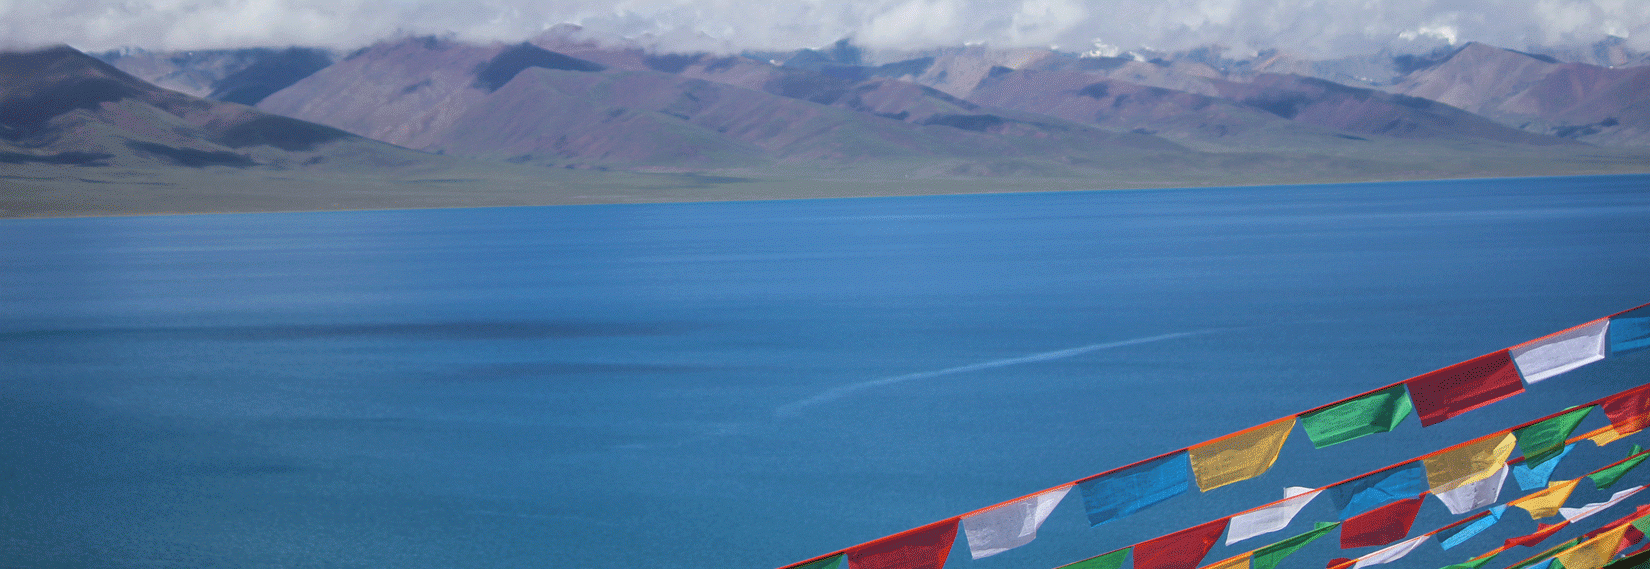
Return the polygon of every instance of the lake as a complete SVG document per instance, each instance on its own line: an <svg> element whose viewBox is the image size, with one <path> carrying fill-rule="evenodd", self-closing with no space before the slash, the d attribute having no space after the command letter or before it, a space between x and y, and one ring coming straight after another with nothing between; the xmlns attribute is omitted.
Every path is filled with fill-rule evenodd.
<svg viewBox="0 0 1650 569"><path fill-rule="evenodd" d="M775 567L878 538L1239 430L1650 302L1650 176L1591 177L721 203L0 220L0 567ZM1268 475L1207 493L1190 495L1091 530L1074 491L1028 546L974 562L960 536L947 566L1051 568L1280 498L1282 486L1321 486L1650 381L1650 354L1607 360L1533 386L1527 393L1423 430L1413 417L1392 433L1315 451L1298 430ZM1434 546L1393 567L1456 563L1536 526L1512 513L1487 536L1445 553ZM1335 515L1326 502L1307 509L1288 530L1214 551L1208 562L1301 532ZM1555 476L1569 479L1626 454L1627 441L1597 450L1583 442ZM1292 556L1282 567L1317 568L1340 553L1331 536ZM1430 500L1415 528L1426 531L1452 519ZM1584 482L1571 504L1608 496Z"/></svg>

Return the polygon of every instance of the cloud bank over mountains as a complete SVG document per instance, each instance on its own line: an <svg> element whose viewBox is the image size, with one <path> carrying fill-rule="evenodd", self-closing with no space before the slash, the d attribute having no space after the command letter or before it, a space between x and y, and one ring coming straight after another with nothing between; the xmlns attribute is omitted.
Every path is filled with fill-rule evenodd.
<svg viewBox="0 0 1650 569"><path fill-rule="evenodd" d="M88 51L132 46L155 50L200 49L294 44L351 48L399 35L452 33L461 39L519 41L562 23L578 24L594 37L627 37L667 50L695 51L782 50L825 45L845 37L871 49L912 49L980 42L998 47L1033 46L1106 53L1141 48L1175 50L1210 44L1226 45L1240 53L1272 48L1325 58L1380 50L1417 51L1474 40L1513 48L1587 44L1617 35L1636 50L1650 50L1650 2L1639 0L1080 0L803 0L788 2L737 0L351 0L0 0L0 47L13 49L63 43Z"/></svg>

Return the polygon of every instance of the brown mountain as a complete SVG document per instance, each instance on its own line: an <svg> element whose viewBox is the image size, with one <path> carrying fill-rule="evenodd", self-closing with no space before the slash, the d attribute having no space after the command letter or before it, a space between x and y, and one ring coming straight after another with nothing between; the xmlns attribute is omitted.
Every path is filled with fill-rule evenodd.
<svg viewBox="0 0 1650 569"><path fill-rule="evenodd" d="M1440 101L1523 129L1597 144L1650 146L1650 66L1609 68L1579 63L1563 63L1551 57L1518 52L1472 42L1432 66L1414 72L1390 88L1391 92Z"/></svg>

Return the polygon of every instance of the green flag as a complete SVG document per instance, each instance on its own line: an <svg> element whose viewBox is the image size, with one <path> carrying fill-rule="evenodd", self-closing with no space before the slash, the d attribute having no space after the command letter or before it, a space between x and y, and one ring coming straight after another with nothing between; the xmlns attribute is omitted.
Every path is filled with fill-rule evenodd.
<svg viewBox="0 0 1650 569"><path fill-rule="evenodd" d="M1521 452L1527 466L1532 468L1560 454L1568 439L1580 423L1594 407L1588 406L1540 422L1514 431Z"/></svg>
<svg viewBox="0 0 1650 569"><path fill-rule="evenodd" d="M793 569L844 569L844 563L846 558L846 554L840 554L822 559Z"/></svg>
<svg viewBox="0 0 1650 569"><path fill-rule="evenodd" d="M1067 565L1063 566L1057 569L1120 569L1125 559L1133 547L1129 547L1121 549Z"/></svg>
<svg viewBox="0 0 1650 569"><path fill-rule="evenodd" d="M1497 551L1480 558L1476 558L1462 563L1446 566L1441 569L1478 569L1499 555L1501 551Z"/></svg>
<svg viewBox="0 0 1650 569"><path fill-rule="evenodd" d="M1251 569L1272 569L1286 557L1326 534L1337 526L1339 522L1317 522L1314 529L1254 551L1251 561Z"/></svg>
<svg viewBox="0 0 1650 569"><path fill-rule="evenodd" d="M1409 415L1413 408L1409 395L1404 385L1400 384L1301 415L1300 422L1316 448L1322 448L1356 439L1368 435L1390 431Z"/></svg>
<svg viewBox="0 0 1650 569"><path fill-rule="evenodd" d="M1627 473L1649 458L1650 454L1643 454L1636 444L1629 456L1638 455L1619 464L1598 471L1588 475L1593 481L1598 489L1607 489L1614 484Z"/></svg>

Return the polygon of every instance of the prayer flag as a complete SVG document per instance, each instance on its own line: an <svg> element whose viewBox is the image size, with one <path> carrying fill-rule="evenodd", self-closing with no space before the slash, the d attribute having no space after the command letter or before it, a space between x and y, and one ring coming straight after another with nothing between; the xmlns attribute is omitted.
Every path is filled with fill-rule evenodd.
<svg viewBox="0 0 1650 569"><path fill-rule="evenodd" d="M1428 535L1421 535L1360 557L1354 565L1354 569L1361 569L1368 566L1390 563L1406 556L1432 537Z"/></svg>
<svg viewBox="0 0 1650 569"><path fill-rule="evenodd" d="M1550 483L1547 489L1508 502L1508 506L1514 506L1524 509L1530 513L1532 519L1540 519L1555 515L1577 485L1580 479Z"/></svg>
<svg viewBox="0 0 1650 569"><path fill-rule="evenodd" d="M1407 536L1424 499L1424 494L1413 498L1398 501L1349 518L1343 523L1340 538L1341 549L1386 545L1402 539Z"/></svg>
<svg viewBox="0 0 1650 569"><path fill-rule="evenodd" d="M1605 358L1607 349L1606 338L1610 322L1609 318L1603 318L1521 344L1508 349L1525 381L1531 384Z"/></svg>
<svg viewBox="0 0 1650 569"><path fill-rule="evenodd" d="M1539 524L1536 532L1524 536L1506 539L1503 547L1508 548L1515 546L1534 547L1547 538L1568 526L1568 522L1560 522L1552 525L1543 524Z"/></svg>
<svg viewBox="0 0 1650 569"><path fill-rule="evenodd" d="M1274 505L1253 511L1231 516L1225 543L1228 545L1263 534L1277 531L1287 527L1295 515L1316 497L1322 491L1298 487L1285 488L1286 499Z"/></svg>
<svg viewBox="0 0 1650 569"><path fill-rule="evenodd" d="M1090 526L1099 526L1186 492L1190 481L1189 463L1184 451L1176 452L1104 473L1076 483L1082 492Z"/></svg>
<svg viewBox="0 0 1650 569"><path fill-rule="evenodd" d="M1649 458L1650 454L1643 454L1635 451L1636 456L1618 464L1600 470L1588 475L1598 489L1607 489L1615 484L1622 477Z"/></svg>
<svg viewBox="0 0 1650 569"><path fill-rule="evenodd" d="M1510 432L1486 437L1443 450L1424 457L1422 461L1426 469L1430 492L1444 492L1488 478L1504 467L1507 460L1516 446L1516 438Z"/></svg>
<svg viewBox="0 0 1650 569"><path fill-rule="evenodd" d="M1062 566L1057 569L1120 569L1132 548L1124 548L1074 563Z"/></svg>
<svg viewBox="0 0 1650 569"><path fill-rule="evenodd" d="M1060 567L1056 569L1120 569L1132 548L1124 548Z"/></svg>
<svg viewBox="0 0 1650 569"><path fill-rule="evenodd" d="M1627 524L1623 524L1615 528L1583 542L1557 555L1556 559L1567 569L1600 569L1618 552L1626 531L1633 526Z"/></svg>
<svg viewBox="0 0 1650 569"><path fill-rule="evenodd" d="M832 556L788 569L845 569L843 564L846 559L845 554L837 554Z"/></svg>
<svg viewBox="0 0 1650 569"><path fill-rule="evenodd" d="M1440 544L1444 550L1450 549L1481 533L1498 522L1506 510L1506 506L1495 506L1473 521L1441 531L1436 534L1441 540Z"/></svg>
<svg viewBox="0 0 1650 569"><path fill-rule="evenodd" d="M1610 328L1609 332L1610 346L1610 352L1612 356L1639 351L1650 347L1650 307L1642 307L1610 318Z"/></svg>
<svg viewBox="0 0 1650 569"><path fill-rule="evenodd" d="M1419 461L1413 461L1402 465L1368 475L1330 487L1328 491L1343 520L1394 501L1410 498L1429 490L1424 465Z"/></svg>
<svg viewBox="0 0 1650 569"><path fill-rule="evenodd" d="M1629 433L1636 432L1650 425L1650 383L1611 396L1599 404L1618 433Z"/></svg>
<svg viewBox="0 0 1650 569"><path fill-rule="evenodd" d="M1462 563L1446 566L1441 569L1478 569L1498 556L1504 550L1498 549L1479 557L1467 561Z"/></svg>
<svg viewBox="0 0 1650 569"><path fill-rule="evenodd" d="M1579 508L1560 508L1559 514L1568 522L1574 523L1591 516L1603 510L1613 506L1644 489L1646 486L1639 486L1614 493L1610 499L1604 502L1587 504Z"/></svg>
<svg viewBox="0 0 1650 569"><path fill-rule="evenodd" d="M1523 392L1524 388L1516 367L1507 350L1505 349L1409 379L1404 382L1425 427Z"/></svg>
<svg viewBox="0 0 1650 569"><path fill-rule="evenodd" d="M1534 490L1546 487L1553 472L1565 456L1574 448L1573 444L1565 447L1559 454L1540 465L1533 468L1523 462L1512 467L1513 474L1518 483L1521 490L1526 491Z"/></svg>
<svg viewBox="0 0 1650 569"><path fill-rule="evenodd" d="M850 567L854 569L942 569L953 545L958 527L958 518L955 517L849 548L846 552Z"/></svg>
<svg viewBox="0 0 1650 569"><path fill-rule="evenodd" d="M1224 560L1204 566L1202 569L1250 569L1250 563L1252 552L1248 552L1228 558Z"/></svg>
<svg viewBox="0 0 1650 569"><path fill-rule="evenodd" d="M1569 437L1590 412L1594 406L1587 406L1513 431L1517 438L1518 445L1526 464L1536 466L1561 453Z"/></svg>
<svg viewBox="0 0 1650 569"><path fill-rule="evenodd" d="M1254 551L1250 569L1273 569L1285 558L1331 531L1339 524L1332 522L1316 522L1314 529L1267 546Z"/></svg>
<svg viewBox="0 0 1650 569"><path fill-rule="evenodd" d="M1206 492L1215 488L1256 477L1266 472L1275 462L1296 421L1295 417L1290 416L1190 447L1188 451L1191 467L1196 477L1200 490Z"/></svg>
<svg viewBox="0 0 1650 569"><path fill-rule="evenodd" d="M973 560L988 557L1029 543L1035 539L1037 530L1067 494L1073 485L1068 484L1056 488L999 505L963 518L962 523Z"/></svg>
<svg viewBox="0 0 1650 569"><path fill-rule="evenodd" d="M1494 474L1487 478L1443 492L1434 494L1449 510L1454 515L1459 515L1497 503L1499 495L1510 468L1504 465Z"/></svg>
<svg viewBox="0 0 1650 569"><path fill-rule="evenodd" d="M1411 412L1412 406L1408 392L1404 385L1399 384L1369 394L1333 404L1327 407L1301 415L1300 421L1307 435L1317 449L1356 439L1367 435L1392 431Z"/></svg>
<svg viewBox="0 0 1650 569"><path fill-rule="evenodd" d="M1612 425L1606 425L1581 436L1592 442L1598 447L1602 447L1634 433L1621 433L1615 430Z"/></svg>
<svg viewBox="0 0 1650 569"><path fill-rule="evenodd" d="M1227 525L1229 519L1224 518L1139 543L1134 546L1134 569L1195 569L1213 546L1219 540Z"/></svg>

